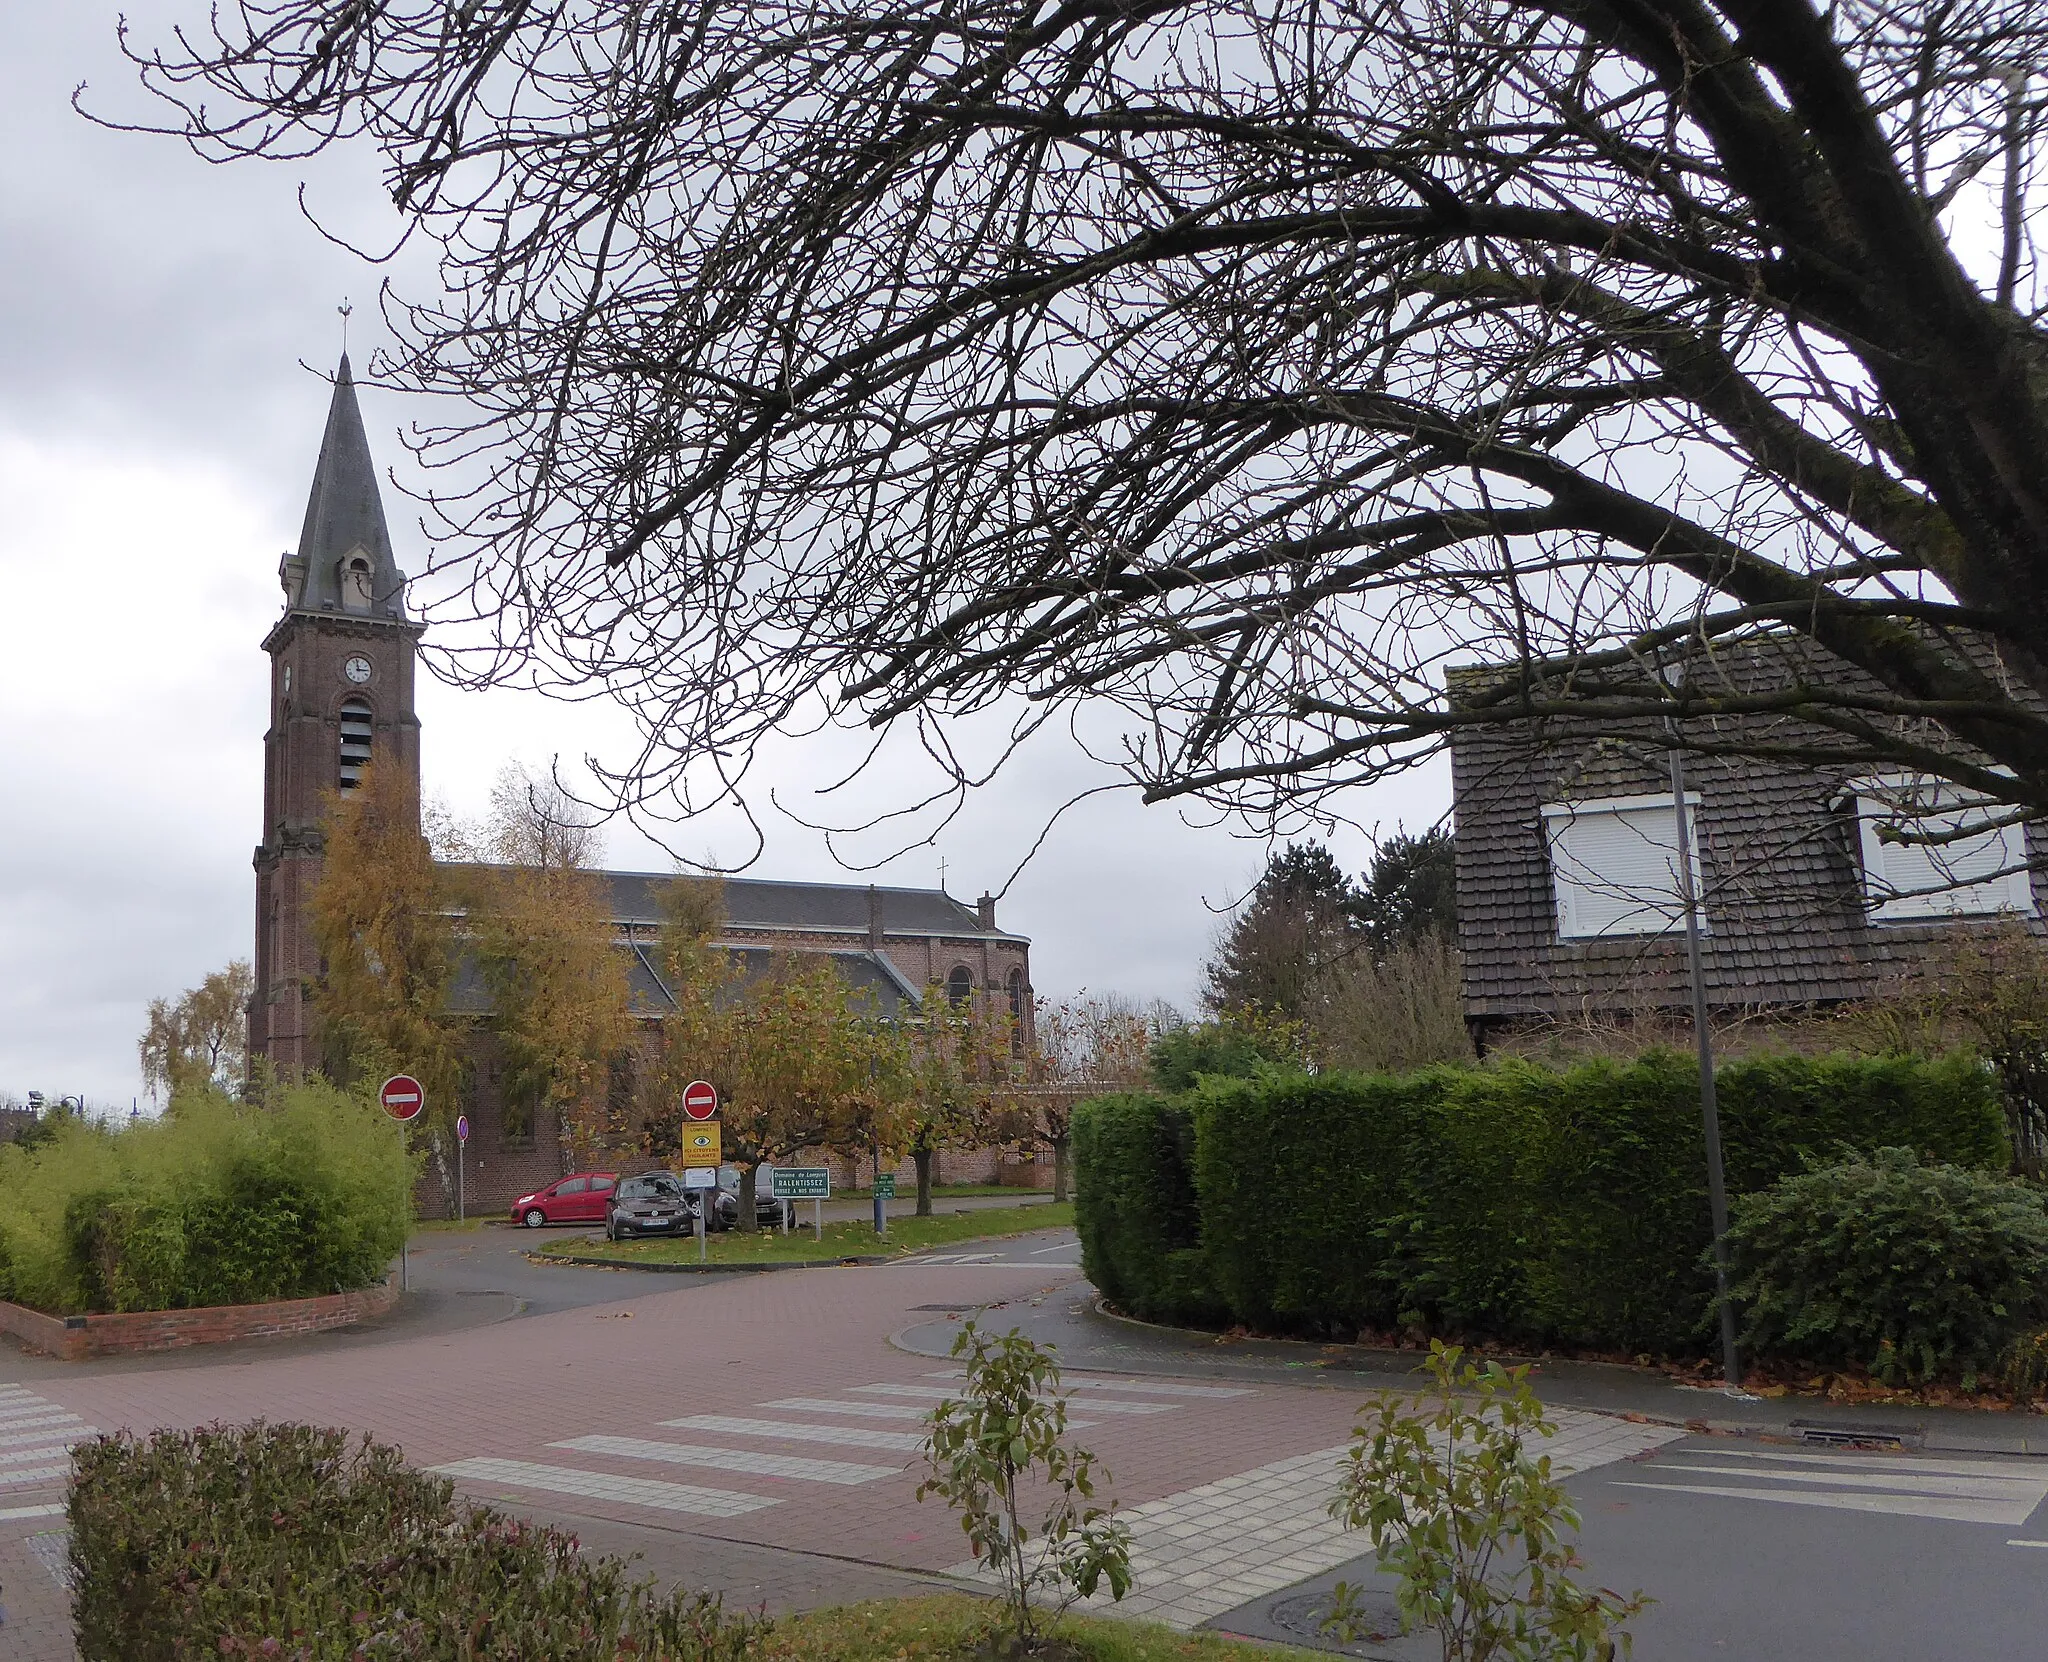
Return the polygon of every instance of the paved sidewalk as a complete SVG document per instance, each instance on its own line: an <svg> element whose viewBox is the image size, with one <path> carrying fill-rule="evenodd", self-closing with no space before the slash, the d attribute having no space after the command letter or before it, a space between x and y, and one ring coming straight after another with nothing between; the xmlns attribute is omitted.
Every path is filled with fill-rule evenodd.
<svg viewBox="0 0 2048 1662"><path fill-rule="evenodd" d="M1835 1403L1799 1397L1741 1400L1720 1389L1689 1386L1659 1374L1624 1366L1538 1357L1531 1362L1531 1381L1547 1406L1650 1419L1661 1423L1734 1434L1799 1436L1799 1421L1827 1427L1855 1426L1902 1437L1925 1451L2048 1456L2048 1418L2040 1414ZM1422 1359L1416 1352L1377 1351L1358 1346L1237 1338L1158 1327L1101 1314L1094 1289L1078 1280L1027 1314L1019 1325L1034 1339L1057 1346L1064 1368L1140 1371L1161 1376L1289 1385L1350 1395L1415 1388ZM925 1321L895 1335L897 1347L918 1355L941 1356L951 1339L945 1323Z"/></svg>

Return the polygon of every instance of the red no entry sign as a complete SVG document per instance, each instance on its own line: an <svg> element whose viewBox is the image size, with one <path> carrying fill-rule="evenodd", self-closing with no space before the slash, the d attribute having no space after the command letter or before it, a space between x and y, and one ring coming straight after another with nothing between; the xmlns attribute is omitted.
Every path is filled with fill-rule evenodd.
<svg viewBox="0 0 2048 1662"><path fill-rule="evenodd" d="M419 1082L411 1076L401 1074L386 1080L379 1091L379 1100L386 1112L399 1121L409 1121L422 1111L424 1104L424 1092Z"/></svg>
<svg viewBox="0 0 2048 1662"><path fill-rule="evenodd" d="M689 1083L683 1094L683 1108L689 1119L701 1121L711 1119L718 1111L718 1097L715 1087L709 1082L700 1080Z"/></svg>

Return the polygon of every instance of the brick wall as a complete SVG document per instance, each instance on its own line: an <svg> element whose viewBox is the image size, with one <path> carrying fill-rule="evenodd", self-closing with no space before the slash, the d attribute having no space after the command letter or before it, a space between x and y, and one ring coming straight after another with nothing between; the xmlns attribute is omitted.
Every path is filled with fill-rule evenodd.
<svg viewBox="0 0 2048 1662"><path fill-rule="evenodd" d="M161 1351L252 1337L319 1332L350 1325L390 1310L399 1296L395 1280L370 1288L313 1298L256 1304L154 1312L95 1314L79 1317L57 1317L0 1301L0 1330L18 1337L27 1348L71 1361L116 1354Z"/></svg>

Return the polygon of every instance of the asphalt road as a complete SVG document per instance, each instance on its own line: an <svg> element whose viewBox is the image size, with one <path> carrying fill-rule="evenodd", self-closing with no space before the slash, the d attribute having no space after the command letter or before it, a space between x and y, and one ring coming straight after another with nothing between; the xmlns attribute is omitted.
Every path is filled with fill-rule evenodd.
<svg viewBox="0 0 2048 1662"><path fill-rule="evenodd" d="M1626 1593L1641 1590L1656 1600L1632 1625L1637 1662L1834 1662L1972 1662L2039 1657L2048 1645L2048 1459L1924 1456L1818 1449L1776 1440L1690 1437L1566 1483L1583 1514L1581 1580ZM1348 1580L1392 1620L1393 1580L1366 1557L1215 1619L1216 1629L1299 1644L1317 1642L1312 1618L1337 1580ZM1348 1656L1411 1662L1439 1654L1431 1635L1339 1646Z"/></svg>

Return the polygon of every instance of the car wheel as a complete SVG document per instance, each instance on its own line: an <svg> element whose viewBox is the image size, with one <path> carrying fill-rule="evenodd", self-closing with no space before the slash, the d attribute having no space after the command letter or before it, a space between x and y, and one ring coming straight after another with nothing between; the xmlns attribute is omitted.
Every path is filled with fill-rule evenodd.
<svg viewBox="0 0 2048 1662"><path fill-rule="evenodd" d="M532 1207L527 1210L523 1217L524 1226L530 1229L536 1229L542 1226L546 1221L545 1213L539 1207Z"/></svg>

